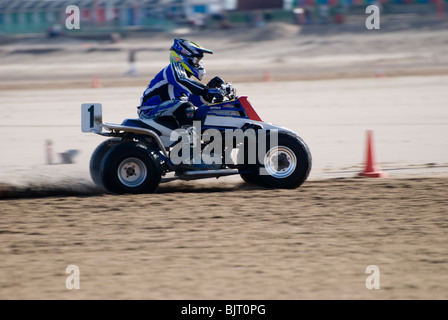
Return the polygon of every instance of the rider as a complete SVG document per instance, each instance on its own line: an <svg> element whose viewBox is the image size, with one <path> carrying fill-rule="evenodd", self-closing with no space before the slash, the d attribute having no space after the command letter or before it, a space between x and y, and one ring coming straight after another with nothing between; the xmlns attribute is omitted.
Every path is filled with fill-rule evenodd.
<svg viewBox="0 0 448 320"><path fill-rule="evenodd" d="M141 104L138 108L138 115L140 119L157 118L163 116L171 116L175 118L179 127L184 126L190 126L193 121L195 108L210 102L216 97L222 97L222 93L219 89L210 87L210 81L208 86L189 78L193 76L200 81L201 81L206 71L202 65L202 59L205 53L209 54L213 54L213 52L191 41L183 39L175 39L174 43L170 49L170 64L158 73L145 90L141 99Z"/></svg>

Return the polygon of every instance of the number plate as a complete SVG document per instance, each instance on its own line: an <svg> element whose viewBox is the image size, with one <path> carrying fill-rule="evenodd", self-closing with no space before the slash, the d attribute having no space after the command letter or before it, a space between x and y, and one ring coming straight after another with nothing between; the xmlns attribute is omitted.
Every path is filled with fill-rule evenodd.
<svg viewBox="0 0 448 320"><path fill-rule="evenodd" d="M81 116L82 124L82 132L96 132L98 133L102 131L100 124L102 123L102 104L96 103L89 104L82 104Z"/></svg>

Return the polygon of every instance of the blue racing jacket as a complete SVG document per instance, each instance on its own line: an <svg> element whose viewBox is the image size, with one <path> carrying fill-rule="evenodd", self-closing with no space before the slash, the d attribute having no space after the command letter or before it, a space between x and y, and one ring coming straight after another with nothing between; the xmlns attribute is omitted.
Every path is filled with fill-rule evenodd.
<svg viewBox="0 0 448 320"><path fill-rule="evenodd" d="M196 106L200 106L207 103L205 99L207 92L207 87L199 82L189 79L184 68L182 67L180 63L171 63L158 73L145 90L141 99L141 106L157 106L166 101L175 100L180 100L189 101Z"/></svg>

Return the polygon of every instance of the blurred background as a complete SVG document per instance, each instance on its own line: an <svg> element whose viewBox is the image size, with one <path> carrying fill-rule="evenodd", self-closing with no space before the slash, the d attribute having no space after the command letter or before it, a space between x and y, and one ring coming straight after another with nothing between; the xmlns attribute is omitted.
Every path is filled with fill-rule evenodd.
<svg viewBox="0 0 448 320"><path fill-rule="evenodd" d="M0 54L2 66L10 64L9 69L0 75L0 88L15 80L85 80L93 75L115 78L129 71L128 76L150 76L161 66L158 62L154 70L150 64L160 58L165 62L172 38L182 36L197 39L206 38L209 46L216 50L220 58L231 56L233 63L237 62L236 55L253 59L271 57L276 65L271 71L281 80L339 77L346 74L368 76L371 72L384 73L387 66L389 74L444 73L439 62L445 62L445 38L438 39L439 33L447 30L446 11L446 1L437 0L219 0L48 0L0 0ZM234 80L249 81L263 80L267 78L266 67L260 66L256 75L243 68L231 68L220 63L219 71L229 73ZM53 62L78 63L77 67L66 65L65 72L60 67L37 74L31 70L21 70L18 66L12 68L12 63L39 65L49 60ZM381 15L380 30L367 30L365 23L368 16L366 9L370 4L378 5ZM65 10L70 4L79 7L79 29L68 29L66 25L75 12ZM89 66L88 71L77 68L87 62L95 62L95 67ZM322 56L320 63L310 66L308 59ZM401 66L393 65L385 66L392 59ZM111 60L114 64L114 69L105 64ZM136 79L126 79L134 84ZM135 63L131 71L131 60ZM301 68L291 68L292 64ZM378 55L372 60L373 53Z"/></svg>
<svg viewBox="0 0 448 320"><path fill-rule="evenodd" d="M267 22L279 21L302 24L324 23L344 23L346 15L361 14L365 12L365 8L370 4L381 6L383 14L428 14L444 18L446 1L436 0L293 0L75 0L71 1L61 0L0 0L0 29L2 33L11 34L37 34L46 32L54 36L61 33L67 16L66 9L68 5L75 5L79 7L83 29L74 33L89 35L114 32L139 31L149 30L160 31L171 31L180 26L195 26L199 28L216 27L228 27L241 24L261 25Z"/></svg>

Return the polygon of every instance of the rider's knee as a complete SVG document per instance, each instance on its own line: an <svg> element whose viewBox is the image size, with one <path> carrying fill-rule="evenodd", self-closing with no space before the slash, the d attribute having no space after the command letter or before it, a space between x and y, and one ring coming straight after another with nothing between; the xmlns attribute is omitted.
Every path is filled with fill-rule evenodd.
<svg viewBox="0 0 448 320"><path fill-rule="evenodd" d="M193 120L194 118L195 111L196 109L194 105L190 102L186 102L185 105L185 112L187 119Z"/></svg>
<svg viewBox="0 0 448 320"><path fill-rule="evenodd" d="M193 123L195 111L196 109L194 105L190 102L183 102L173 113L173 114L181 126L184 125L188 125Z"/></svg>

